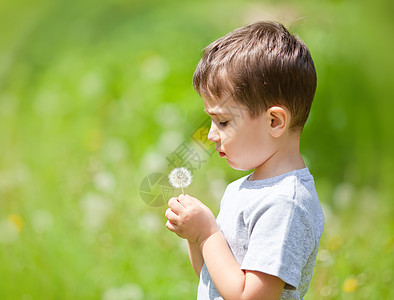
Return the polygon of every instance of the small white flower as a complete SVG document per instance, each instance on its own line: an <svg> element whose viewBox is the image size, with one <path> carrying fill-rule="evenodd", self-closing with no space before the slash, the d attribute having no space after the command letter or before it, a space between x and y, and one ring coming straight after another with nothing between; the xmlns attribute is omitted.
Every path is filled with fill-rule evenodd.
<svg viewBox="0 0 394 300"><path fill-rule="evenodd" d="M92 193L87 193L81 200L80 205L82 212L82 223L85 229L89 230L93 232L101 229L104 225L106 221L112 210L112 203L98 194Z"/></svg>
<svg viewBox="0 0 394 300"><path fill-rule="evenodd" d="M179 168L175 168L169 175L169 181L172 186L176 188L182 188L182 193L184 188L190 185L192 181L192 175L190 171L186 168L183 167Z"/></svg>
<svg viewBox="0 0 394 300"><path fill-rule="evenodd" d="M112 191L116 188L116 181L115 177L111 172L105 171L100 171L94 175L93 182L95 186L95 187L101 191L111 192Z"/></svg>
<svg viewBox="0 0 394 300"><path fill-rule="evenodd" d="M3 219L5 220L0 220L0 244L10 244L16 241L19 235L19 233L18 229L13 222L8 219Z"/></svg>
<svg viewBox="0 0 394 300"><path fill-rule="evenodd" d="M31 220L33 228L37 233L43 233L49 230L53 227L54 223L54 219L52 215L49 211L43 210L38 210L33 213L31 217Z"/></svg>
<svg viewBox="0 0 394 300"><path fill-rule="evenodd" d="M119 287L113 287L105 291L101 298L104 300L139 300L144 299L144 293L141 287L136 284L132 283L129 283Z"/></svg>

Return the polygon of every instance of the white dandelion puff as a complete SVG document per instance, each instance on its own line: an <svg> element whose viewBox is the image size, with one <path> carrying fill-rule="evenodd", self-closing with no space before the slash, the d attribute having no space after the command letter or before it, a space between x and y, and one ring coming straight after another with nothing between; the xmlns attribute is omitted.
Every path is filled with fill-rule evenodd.
<svg viewBox="0 0 394 300"><path fill-rule="evenodd" d="M182 167L180 168L175 168L169 175L169 181L171 185L175 188L182 188L182 193L184 193L184 188L190 185L192 181L192 175L190 171L186 168Z"/></svg>

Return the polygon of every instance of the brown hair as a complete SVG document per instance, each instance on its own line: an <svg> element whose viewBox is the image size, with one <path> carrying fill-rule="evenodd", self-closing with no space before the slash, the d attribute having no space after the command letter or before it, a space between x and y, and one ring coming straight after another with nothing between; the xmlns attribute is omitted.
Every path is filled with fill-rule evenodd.
<svg viewBox="0 0 394 300"><path fill-rule="evenodd" d="M246 106L251 116L255 117L270 107L277 105L286 107L291 113L290 130L303 127L308 117L316 88L316 73L313 61L306 45L297 36L291 35L284 26L275 22L258 22L235 30L213 42L203 50L203 55L195 71L193 78L193 85L196 92L212 98L219 98L228 91L237 103Z"/></svg>

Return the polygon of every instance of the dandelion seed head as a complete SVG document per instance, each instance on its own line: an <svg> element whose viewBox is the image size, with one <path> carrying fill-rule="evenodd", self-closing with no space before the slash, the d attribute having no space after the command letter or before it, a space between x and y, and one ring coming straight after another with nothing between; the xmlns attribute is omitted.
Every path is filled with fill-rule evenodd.
<svg viewBox="0 0 394 300"><path fill-rule="evenodd" d="M183 167L179 168L175 168L169 175L169 181L171 185L175 188L184 188L190 185L192 181L192 175L190 171L186 168Z"/></svg>

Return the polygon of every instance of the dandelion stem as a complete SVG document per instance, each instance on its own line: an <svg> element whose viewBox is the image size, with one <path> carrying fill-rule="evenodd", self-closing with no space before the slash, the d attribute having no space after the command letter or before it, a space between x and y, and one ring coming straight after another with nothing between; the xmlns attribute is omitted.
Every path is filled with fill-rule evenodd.
<svg viewBox="0 0 394 300"><path fill-rule="evenodd" d="M184 194L184 189L182 185L182 194Z"/></svg>

